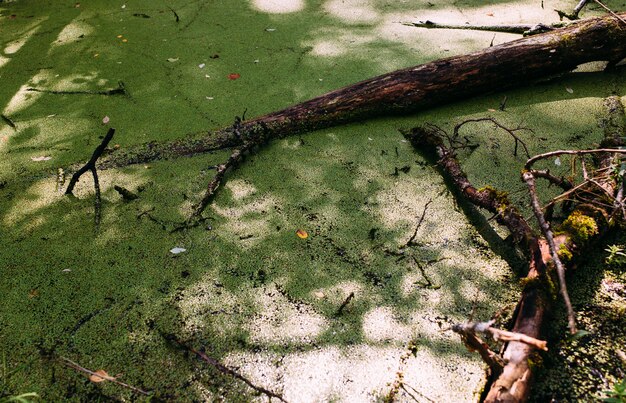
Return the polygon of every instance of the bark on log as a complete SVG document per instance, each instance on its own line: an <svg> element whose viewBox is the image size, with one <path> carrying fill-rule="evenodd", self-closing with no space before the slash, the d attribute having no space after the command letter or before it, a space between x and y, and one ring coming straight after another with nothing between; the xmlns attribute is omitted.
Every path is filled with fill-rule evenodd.
<svg viewBox="0 0 626 403"><path fill-rule="evenodd" d="M626 26L613 16L578 21L563 28L506 43L466 55L456 56L392 72L351 85L279 111L241 123L241 133L249 133L262 129L270 137L279 137L328 127L382 115L408 113L421 109L497 90L528 84L541 78L570 71L580 64L593 61L620 61L626 57ZM205 152L220 148L242 144L230 127L194 140L181 140L165 144L153 144L114 154L99 166L105 168Z"/></svg>

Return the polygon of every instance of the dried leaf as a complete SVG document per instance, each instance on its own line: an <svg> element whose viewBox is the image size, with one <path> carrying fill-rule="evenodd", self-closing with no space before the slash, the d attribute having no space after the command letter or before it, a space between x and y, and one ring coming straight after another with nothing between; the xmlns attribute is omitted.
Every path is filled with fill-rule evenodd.
<svg viewBox="0 0 626 403"><path fill-rule="evenodd" d="M308 234L305 230L301 229L298 229L296 232L296 234L299 238L304 239L308 238Z"/></svg>
<svg viewBox="0 0 626 403"><path fill-rule="evenodd" d="M317 298L321 299L325 297L325 294L323 292L317 291L318 292L314 292L314 296Z"/></svg>
<svg viewBox="0 0 626 403"><path fill-rule="evenodd" d="M239 79L241 77L240 74L236 73L232 73L228 75L228 79L233 80Z"/></svg>
<svg viewBox="0 0 626 403"><path fill-rule="evenodd" d="M36 157L31 157L31 160L34 161L38 162L43 161L47 161L52 159L52 157L48 156L40 156Z"/></svg>
<svg viewBox="0 0 626 403"><path fill-rule="evenodd" d="M170 252L173 254L179 254L183 252L186 252L186 249L181 247L175 247L170 250Z"/></svg>
<svg viewBox="0 0 626 403"><path fill-rule="evenodd" d="M204 63L202 63L197 66L201 69L205 67L207 65Z"/></svg>
<svg viewBox="0 0 626 403"><path fill-rule="evenodd" d="M572 88L568 87L565 88L568 93L573 94L573 92L574 92Z"/></svg>
<svg viewBox="0 0 626 403"><path fill-rule="evenodd" d="M492 17L494 16L494 13L492 12L488 13L485 15Z"/></svg>
<svg viewBox="0 0 626 403"><path fill-rule="evenodd" d="M106 371L101 369L94 372L94 374L90 375L89 380L92 382L96 383L103 382L109 380L114 380L115 378L109 375Z"/></svg>
<svg viewBox="0 0 626 403"><path fill-rule="evenodd" d="M178 58L168 58L167 61L170 62L176 62L180 59Z"/></svg>
<svg viewBox="0 0 626 403"><path fill-rule="evenodd" d="M109 123L110 119L108 116L106 116L102 119L102 123L105 124Z"/></svg>

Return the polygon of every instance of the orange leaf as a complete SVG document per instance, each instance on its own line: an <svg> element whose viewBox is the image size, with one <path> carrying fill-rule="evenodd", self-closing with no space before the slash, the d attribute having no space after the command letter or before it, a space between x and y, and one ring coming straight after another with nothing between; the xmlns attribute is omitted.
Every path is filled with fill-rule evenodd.
<svg viewBox="0 0 626 403"><path fill-rule="evenodd" d="M308 233L304 230L302 229L298 229L296 232L296 234L299 238L304 239L306 239L308 237Z"/></svg>
<svg viewBox="0 0 626 403"><path fill-rule="evenodd" d="M492 17L494 16L494 13L490 12L491 13L487 13L486 15Z"/></svg>
<svg viewBox="0 0 626 403"><path fill-rule="evenodd" d="M109 380L114 380L115 378L111 376L104 370L96 370L91 376L90 374L89 380L95 383L97 383Z"/></svg>
<svg viewBox="0 0 626 403"><path fill-rule="evenodd" d="M228 75L228 78L231 80L235 80L241 77L241 75L237 73L232 73Z"/></svg>

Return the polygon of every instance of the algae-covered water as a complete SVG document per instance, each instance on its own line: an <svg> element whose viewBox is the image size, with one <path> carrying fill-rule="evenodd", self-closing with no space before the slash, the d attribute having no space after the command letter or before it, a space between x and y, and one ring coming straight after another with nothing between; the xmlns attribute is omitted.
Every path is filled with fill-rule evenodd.
<svg viewBox="0 0 626 403"><path fill-rule="evenodd" d="M603 74L598 65L527 88L489 94L409 116L376 119L273 141L232 172L209 208L202 226L171 232L190 213L228 151L99 171L103 213L98 230L94 225L94 183L87 174L79 181L74 198L66 197L59 172L86 161L111 126L117 130L110 149L123 149L139 144L185 138L230 125L236 117L262 115L374 75L515 39L515 35L460 31L429 31L403 26L398 22L428 19L453 23L527 23L556 21L553 9L573 6L565 1L524 2L335 0L42 1L0 1L0 299L0 399L33 391L44 401L146 400L145 396L112 382L92 382L85 374L62 364L64 357L91 371L103 370L120 381L150 393L156 399L179 401L246 401L266 399L240 381L221 373L163 336L174 335L186 345L205 352L258 385L282 394L287 401L377 401L389 396L401 372L403 384L395 397L400 401L476 401L485 381L483 364L448 329L451 323L509 316L519 295L518 277L525 270L499 228L492 230L486 217L457 202L430 161L406 142L398 130L429 122L448 130L463 119L490 116L511 127L524 126L534 130L520 133L532 153L561 148L589 148L601 140L602 99L613 93L626 94L623 69ZM504 188L523 209L527 200L518 176L525 157L513 155L513 141L487 123L467 127L467 135L481 146L461 155L465 169L477 186ZM125 201L113 188L119 185L139 195L135 201ZM428 204L413 247L403 248ZM564 396L564 387L544 386L545 396ZM592 304L597 280L579 304ZM607 1L609 6L619 10L621 1ZM584 391L605 388L600 381ZM601 14L593 6L585 15ZM506 95L506 110L497 109Z"/></svg>

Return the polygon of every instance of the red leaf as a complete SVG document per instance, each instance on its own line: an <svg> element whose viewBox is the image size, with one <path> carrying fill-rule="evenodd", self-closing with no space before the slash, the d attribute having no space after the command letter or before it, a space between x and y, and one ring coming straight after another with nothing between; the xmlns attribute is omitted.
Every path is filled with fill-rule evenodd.
<svg viewBox="0 0 626 403"><path fill-rule="evenodd" d="M241 77L241 75L237 73L232 73L228 75L228 78L231 80L235 80Z"/></svg>

